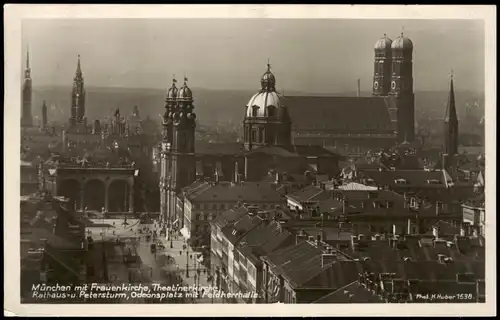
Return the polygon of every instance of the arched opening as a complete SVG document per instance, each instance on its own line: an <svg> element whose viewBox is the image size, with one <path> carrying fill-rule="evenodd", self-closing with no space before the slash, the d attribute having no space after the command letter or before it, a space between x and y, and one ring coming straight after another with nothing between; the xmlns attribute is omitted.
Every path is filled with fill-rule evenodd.
<svg viewBox="0 0 500 320"><path fill-rule="evenodd" d="M58 195L63 196L70 199L72 209L78 210L81 206L81 198L80 194L81 188L79 181L75 179L65 179L67 180L62 180L58 186Z"/></svg>
<svg viewBox="0 0 500 320"><path fill-rule="evenodd" d="M129 204L129 194L130 192L128 184L125 180L115 180L109 185L108 190L108 212L127 212Z"/></svg>
<svg viewBox="0 0 500 320"><path fill-rule="evenodd" d="M88 210L92 210L101 211L104 206L105 208L105 185L103 181L94 179L87 182L84 187L84 206Z"/></svg>

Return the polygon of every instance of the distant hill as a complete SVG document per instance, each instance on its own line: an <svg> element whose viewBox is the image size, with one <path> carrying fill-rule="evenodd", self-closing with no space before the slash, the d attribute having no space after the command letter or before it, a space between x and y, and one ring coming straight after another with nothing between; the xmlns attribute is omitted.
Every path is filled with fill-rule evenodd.
<svg viewBox="0 0 500 320"><path fill-rule="evenodd" d="M145 118L149 116L153 119L159 119L158 115L164 113L164 104L165 90L142 88L86 87L86 114L89 120L112 115L116 108L120 108L122 115L130 115L135 104L139 107L141 117ZM241 90L214 90L199 88L192 88L195 99L197 116L200 123L206 125L210 125L220 122L238 123L243 120L245 105L257 89ZM71 93L71 87L52 86L54 87L33 87L33 115L40 117L40 109L43 100L46 100L49 110L49 121L65 122L69 117ZM415 93L417 122L420 119L439 118L444 116L448 92L420 91ZM457 106L460 118L465 117L465 108L466 102L472 103L477 100L484 113L484 94L459 90L456 94ZM333 94L321 94L319 95L356 96L356 91ZM286 91L285 95L311 95L303 92ZM369 96L371 92L362 92L361 96Z"/></svg>

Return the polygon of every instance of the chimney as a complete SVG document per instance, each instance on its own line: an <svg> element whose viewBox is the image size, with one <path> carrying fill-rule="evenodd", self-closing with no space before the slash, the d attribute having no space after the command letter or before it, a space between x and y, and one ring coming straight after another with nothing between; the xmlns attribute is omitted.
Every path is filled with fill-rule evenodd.
<svg viewBox="0 0 500 320"><path fill-rule="evenodd" d="M346 214L348 214L348 206L349 208L348 200L349 199L345 198L343 200L343 212L344 216Z"/></svg>
<svg viewBox="0 0 500 320"><path fill-rule="evenodd" d="M276 172L275 175L275 183L280 183L280 176L279 172Z"/></svg>
<svg viewBox="0 0 500 320"><path fill-rule="evenodd" d="M438 254L438 260L440 263L444 263L445 261L446 256L443 254Z"/></svg>
<svg viewBox="0 0 500 320"><path fill-rule="evenodd" d="M437 226L433 226L433 235L435 239L439 239L439 227Z"/></svg>
<svg viewBox="0 0 500 320"><path fill-rule="evenodd" d="M440 215L442 213L442 209L443 205L442 202L438 201L436 203L436 215Z"/></svg>
<svg viewBox="0 0 500 320"><path fill-rule="evenodd" d="M364 240L364 234L359 234L358 237L358 241L360 241Z"/></svg>
<svg viewBox="0 0 500 320"><path fill-rule="evenodd" d="M360 80L358 77L357 82L357 96L359 99L360 95Z"/></svg>
<svg viewBox="0 0 500 320"><path fill-rule="evenodd" d="M412 223L411 219L408 219L407 222L407 234L409 235L413 234L412 229Z"/></svg>
<svg viewBox="0 0 500 320"><path fill-rule="evenodd" d="M249 177L248 176L248 159L245 155L244 162L244 180L247 181L248 181Z"/></svg>
<svg viewBox="0 0 500 320"><path fill-rule="evenodd" d="M63 152L66 151L67 145L67 139L66 130L63 130L62 133L62 146Z"/></svg>
<svg viewBox="0 0 500 320"><path fill-rule="evenodd" d="M239 166L238 161L235 161L234 176L234 181L235 183L239 183L240 182L239 179L240 181L239 174Z"/></svg>
<svg viewBox="0 0 500 320"><path fill-rule="evenodd" d="M322 268L333 263L337 261L336 256L336 254L332 253L323 253L322 255L322 259L321 261L322 265L321 266Z"/></svg>
<svg viewBox="0 0 500 320"><path fill-rule="evenodd" d="M393 224L393 229L392 227L393 231L392 230L393 236L394 236L398 234L397 232L397 228L396 224Z"/></svg>
<svg viewBox="0 0 500 320"><path fill-rule="evenodd" d="M215 183L218 183L219 181L219 176L217 168L215 171Z"/></svg>
<svg viewBox="0 0 500 320"><path fill-rule="evenodd" d="M297 244L308 239L308 235L302 230L300 230L298 234L296 236L296 244Z"/></svg>

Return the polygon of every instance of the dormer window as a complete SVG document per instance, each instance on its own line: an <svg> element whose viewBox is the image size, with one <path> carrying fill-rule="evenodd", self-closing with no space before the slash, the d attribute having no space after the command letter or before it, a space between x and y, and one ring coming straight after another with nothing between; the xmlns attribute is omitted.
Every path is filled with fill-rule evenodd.
<svg viewBox="0 0 500 320"><path fill-rule="evenodd" d="M256 117L258 116L258 112L259 108L258 106L253 106L252 109L252 117Z"/></svg>
<svg viewBox="0 0 500 320"><path fill-rule="evenodd" d="M268 106L267 109L267 113L268 117L275 117L276 115L276 107L272 106Z"/></svg>
<svg viewBox="0 0 500 320"><path fill-rule="evenodd" d="M405 179L399 178L401 179L396 179L395 182L397 184L408 184L408 181Z"/></svg>
<svg viewBox="0 0 500 320"><path fill-rule="evenodd" d="M440 181L436 179L430 179L426 181L428 182L426 183L431 184L440 184Z"/></svg>

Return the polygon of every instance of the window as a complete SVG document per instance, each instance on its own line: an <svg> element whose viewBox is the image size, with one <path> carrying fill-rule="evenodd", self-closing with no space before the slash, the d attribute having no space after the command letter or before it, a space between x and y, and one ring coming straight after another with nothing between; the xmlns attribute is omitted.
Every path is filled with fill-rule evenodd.
<svg viewBox="0 0 500 320"><path fill-rule="evenodd" d="M395 182L397 184L408 184L407 180L403 179L396 179Z"/></svg>
<svg viewBox="0 0 500 320"><path fill-rule="evenodd" d="M256 130L252 130L251 137L251 141L253 142L257 142L257 132Z"/></svg>
<svg viewBox="0 0 500 320"><path fill-rule="evenodd" d="M426 183L431 184L440 184L440 181L436 179L431 179L426 181L428 182Z"/></svg>
<svg viewBox="0 0 500 320"><path fill-rule="evenodd" d="M252 109L252 117L256 117L258 116L258 112L259 108L258 106L253 106Z"/></svg>
<svg viewBox="0 0 500 320"><path fill-rule="evenodd" d="M268 117L275 117L276 115L276 107L272 106L268 106L267 109L267 113Z"/></svg>

